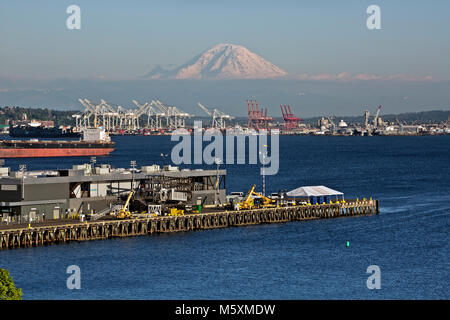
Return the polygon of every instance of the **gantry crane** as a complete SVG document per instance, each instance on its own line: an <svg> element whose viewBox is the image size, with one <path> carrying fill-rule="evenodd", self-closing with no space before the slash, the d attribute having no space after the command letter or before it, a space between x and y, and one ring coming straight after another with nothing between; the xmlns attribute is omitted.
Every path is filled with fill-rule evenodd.
<svg viewBox="0 0 450 320"><path fill-rule="evenodd" d="M335 134L336 134L336 125L333 120L334 117L332 116L327 116L328 119L332 127L332 133Z"/></svg>
<svg viewBox="0 0 450 320"><path fill-rule="evenodd" d="M369 130L369 124L370 112L367 110L365 110L364 119L364 127L368 132Z"/></svg>
<svg viewBox="0 0 450 320"><path fill-rule="evenodd" d="M380 111L382 107L381 105L380 105L377 110L374 116L373 121L373 127L375 130L378 126L378 120Z"/></svg>
<svg viewBox="0 0 450 320"><path fill-rule="evenodd" d="M212 120L211 126L222 130L226 128L226 120L231 120L234 118L231 116L226 114L219 110L215 108L212 112L208 110L205 106L198 102L198 106L213 119Z"/></svg>
<svg viewBox="0 0 450 320"><path fill-rule="evenodd" d="M289 130L297 128L299 123L302 119L298 117L295 116L291 110L290 105L280 105L280 107L282 114L284 122L284 129Z"/></svg>
<svg viewBox="0 0 450 320"><path fill-rule="evenodd" d="M160 127L158 123L158 114L154 108L153 109L152 103L147 102L143 105L139 104L136 100L132 100L135 105L140 109L139 115L147 114L147 127L151 128L152 129L159 129Z"/></svg>
<svg viewBox="0 0 450 320"><path fill-rule="evenodd" d="M90 118L93 114L94 118L94 127L97 127L97 107L92 104L89 100L79 98L78 100L85 108L84 112L83 113L80 117L83 119L82 124L83 128L87 128L91 126L90 122Z"/></svg>
<svg viewBox="0 0 450 320"><path fill-rule="evenodd" d="M106 131L113 131L119 129L125 129L134 131L140 129L141 123L141 117L147 115L147 127L154 129L162 129L162 118L166 118L166 124L167 128L175 129L181 127L185 127L186 118L190 118L191 115L174 106L166 106L159 100L153 100L140 105L136 100L132 100L134 104L137 108L125 108L119 105L114 108L101 98L101 104L95 105L87 99L77 99L85 108L83 112L72 116L75 120L78 131L92 126L92 117L94 127L103 126Z"/></svg>

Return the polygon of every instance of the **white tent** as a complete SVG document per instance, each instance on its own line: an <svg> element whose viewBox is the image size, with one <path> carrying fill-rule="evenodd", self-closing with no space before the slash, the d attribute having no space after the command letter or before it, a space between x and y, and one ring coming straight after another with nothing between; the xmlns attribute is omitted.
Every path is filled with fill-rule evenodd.
<svg viewBox="0 0 450 320"><path fill-rule="evenodd" d="M304 186L290 191L285 194L290 197L313 197L334 196L343 195L343 193L324 186Z"/></svg>

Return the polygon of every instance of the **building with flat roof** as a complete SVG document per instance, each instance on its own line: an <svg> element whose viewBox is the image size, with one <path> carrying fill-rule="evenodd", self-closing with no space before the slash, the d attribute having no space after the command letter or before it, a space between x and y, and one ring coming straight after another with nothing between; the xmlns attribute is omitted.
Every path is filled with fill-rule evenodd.
<svg viewBox="0 0 450 320"><path fill-rule="evenodd" d="M226 170L191 170L170 166L161 168L157 165L144 166L139 169L125 168L114 168L106 164L95 166L91 164L75 165L70 169L31 171L12 171L6 167L0 167L0 214L1 222L25 222L64 218L76 214L92 214L107 210L120 203L127 197L132 189L134 190L133 198L135 202L145 207L149 204L174 204L181 203L189 205L201 204L224 204L226 200L226 187L225 182Z"/></svg>

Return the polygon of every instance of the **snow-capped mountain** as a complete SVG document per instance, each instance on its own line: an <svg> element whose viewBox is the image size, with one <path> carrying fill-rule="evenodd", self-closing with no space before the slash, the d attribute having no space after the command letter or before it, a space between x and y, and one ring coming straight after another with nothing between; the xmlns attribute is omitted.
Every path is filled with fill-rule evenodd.
<svg viewBox="0 0 450 320"><path fill-rule="evenodd" d="M261 79L281 77L287 75L285 71L242 46L231 44L219 44L209 49L208 49L185 64L172 70L166 70L158 66L146 75L147 78L157 79L162 78L187 79Z"/></svg>

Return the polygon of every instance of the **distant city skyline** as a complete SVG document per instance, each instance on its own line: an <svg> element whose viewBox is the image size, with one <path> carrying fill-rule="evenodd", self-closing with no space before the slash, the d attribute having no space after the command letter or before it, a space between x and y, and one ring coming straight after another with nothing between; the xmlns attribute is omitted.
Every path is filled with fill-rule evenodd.
<svg viewBox="0 0 450 320"><path fill-rule="evenodd" d="M201 86L201 84L181 84L177 82L162 84L147 83L162 90L146 89L146 83L137 84L140 91L131 89L124 96L134 95L148 100L150 92L174 103L192 104L196 100L204 98L211 104L221 105L239 115L244 111L234 105L239 101L259 94L259 100L265 99L272 103L297 104L307 109L307 116L329 113L352 114L363 104L395 104L399 112L449 108L450 93L443 88L450 82L449 1L435 1L431 4L424 1L370 1L362 0L336 1L226 1L131 1L116 3L105 1L0 1L0 104L30 105L68 108L77 105L75 97L84 96L94 99L101 94L93 89L100 86L103 98L114 97L118 88L127 87L158 66L168 68L182 65L199 54L220 43L230 43L243 46L287 72L290 83L275 84L273 90L254 81L247 92L231 83L224 85L231 90L225 95L213 83L206 85L204 97L198 89L187 93L183 88ZM377 4L381 10L381 30L369 30L366 25L367 6ZM70 30L66 28L67 7L74 4L81 8L81 30ZM352 87L368 87L352 97ZM371 92L369 81L378 82L373 88L379 92ZM227 96L231 102L222 100Z"/></svg>

